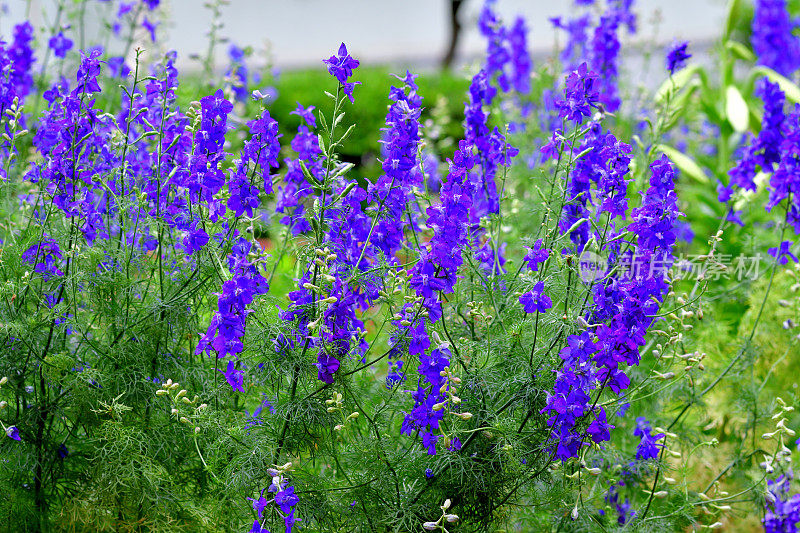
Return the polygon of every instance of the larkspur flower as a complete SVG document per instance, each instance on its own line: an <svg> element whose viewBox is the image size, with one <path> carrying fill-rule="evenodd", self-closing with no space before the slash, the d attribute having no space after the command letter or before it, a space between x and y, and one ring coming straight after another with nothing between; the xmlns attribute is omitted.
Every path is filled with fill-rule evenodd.
<svg viewBox="0 0 800 533"><path fill-rule="evenodd" d="M18 428L15 426L10 426L6 428L6 435L7 437L13 439L11 440L21 441L21 437L20 437Z"/></svg>
<svg viewBox="0 0 800 533"><path fill-rule="evenodd" d="M797 533L800 520L800 494L789 495L793 474L791 470L775 479L767 481L767 489L770 497L766 500L766 512L762 522L766 533Z"/></svg>
<svg viewBox="0 0 800 533"><path fill-rule="evenodd" d="M564 64L567 71L575 70L586 57L586 44L589 40L588 36L588 32L591 26L591 19L589 15L583 15L565 21L560 17L551 18L550 21L553 27L564 30L567 34L567 42L560 56L561 60Z"/></svg>
<svg viewBox="0 0 800 533"><path fill-rule="evenodd" d="M349 79L353 74L353 70L359 66L359 61L350 56L347 50L345 43L342 43L339 48L337 54L323 61L327 66L329 73L337 79L340 84L345 95L350 99L351 103L354 103L353 90L355 86L361 82L350 82Z"/></svg>
<svg viewBox="0 0 800 533"><path fill-rule="evenodd" d="M790 77L800 65L800 38L793 34L796 24L792 20L788 11L786 0L755 0L754 14L752 22L752 46L758 58L758 63L768 67L785 76Z"/></svg>
<svg viewBox="0 0 800 533"><path fill-rule="evenodd" d="M783 265L787 264L790 259L797 264L799 258L790 251L793 244L792 241L784 241L777 247L769 248L768 252L770 256L775 257L778 261L778 263Z"/></svg>
<svg viewBox="0 0 800 533"><path fill-rule="evenodd" d="M35 267L34 271L40 273L46 281L54 277L61 277L65 274L59 268L62 257L61 250L56 241L45 234L41 241L29 247L22 255L23 261Z"/></svg>
<svg viewBox="0 0 800 533"><path fill-rule="evenodd" d="M687 52L688 42L683 42L674 44L670 47L666 56L667 69L671 75L675 73L676 70L679 70L684 67L685 63L692 55Z"/></svg>
<svg viewBox="0 0 800 533"><path fill-rule="evenodd" d="M59 31L59 33L50 38L47 45L52 49L55 56L61 58L66 57L67 52L73 48L73 41L68 38L64 35L63 31Z"/></svg>
<svg viewBox="0 0 800 533"><path fill-rule="evenodd" d="M225 370L218 369L223 373L227 381L231 386L234 391L244 392L243 386L244 372L235 368L235 364L234 361L230 360Z"/></svg>
<svg viewBox="0 0 800 533"><path fill-rule="evenodd" d="M142 27L148 32L151 42L155 43L157 39L156 38L156 30L160 23L158 22L152 22L146 15L142 22Z"/></svg>
<svg viewBox="0 0 800 533"><path fill-rule="evenodd" d="M539 271L539 266L549 258L550 252L547 248L545 248L542 239L537 239L532 248L527 248L528 251L524 257L523 260L527 262L528 268L532 271Z"/></svg>
<svg viewBox="0 0 800 533"><path fill-rule="evenodd" d="M586 118L590 117L593 109L597 107L600 97L598 90L598 75L590 70L585 62L567 76L565 86L564 99L556 102L559 117L569 120L579 124Z"/></svg>
<svg viewBox="0 0 800 533"><path fill-rule="evenodd" d="M523 306L526 313L532 313L536 312L540 313L544 313L552 307L552 301L544 292L544 282L542 281L537 282L532 290L527 292L520 296L519 301Z"/></svg>
<svg viewBox="0 0 800 533"><path fill-rule="evenodd" d="M637 447L636 459L641 460L655 459L658 458L659 450L663 445L659 444L658 440L664 437L664 434L660 433L653 436L651 427L648 421L643 417L636 418L636 427L633 434L640 437L640 442Z"/></svg>

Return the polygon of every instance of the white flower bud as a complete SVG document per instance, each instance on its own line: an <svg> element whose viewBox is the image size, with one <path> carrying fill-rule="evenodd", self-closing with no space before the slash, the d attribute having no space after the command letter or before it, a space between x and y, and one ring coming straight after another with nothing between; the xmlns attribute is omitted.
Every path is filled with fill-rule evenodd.
<svg viewBox="0 0 800 533"><path fill-rule="evenodd" d="M8 382L8 378L5 376L1 378L0 379L0 386L4 385Z"/></svg>
<svg viewBox="0 0 800 533"><path fill-rule="evenodd" d="M448 497L448 499L446 499L444 503L441 507L444 510L448 510L451 505L451 501Z"/></svg>
<svg viewBox="0 0 800 533"><path fill-rule="evenodd" d="M426 522L421 526L427 531L432 531L436 530L440 526L435 522Z"/></svg>
<svg viewBox="0 0 800 533"><path fill-rule="evenodd" d="M444 515L445 520L450 523L453 523L459 520L458 516L454 514L448 514Z"/></svg>

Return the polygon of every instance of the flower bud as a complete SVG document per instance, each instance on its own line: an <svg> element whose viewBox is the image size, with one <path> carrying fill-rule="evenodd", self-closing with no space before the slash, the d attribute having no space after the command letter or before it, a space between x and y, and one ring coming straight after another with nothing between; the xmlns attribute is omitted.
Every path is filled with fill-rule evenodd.
<svg viewBox="0 0 800 533"><path fill-rule="evenodd" d="M459 520L458 516L454 514L445 514L444 517L447 522L452 523L453 523Z"/></svg>
<svg viewBox="0 0 800 533"><path fill-rule="evenodd" d="M421 526L427 531L432 531L436 530L440 526L435 522L426 522Z"/></svg>
<svg viewBox="0 0 800 533"><path fill-rule="evenodd" d="M4 377L0 378L0 386L4 385L8 382L8 378L6 376L2 376Z"/></svg>
<svg viewBox="0 0 800 533"><path fill-rule="evenodd" d="M448 499L446 499L444 503L441 507L444 510L448 510L451 505L451 501L448 497Z"/></svg>

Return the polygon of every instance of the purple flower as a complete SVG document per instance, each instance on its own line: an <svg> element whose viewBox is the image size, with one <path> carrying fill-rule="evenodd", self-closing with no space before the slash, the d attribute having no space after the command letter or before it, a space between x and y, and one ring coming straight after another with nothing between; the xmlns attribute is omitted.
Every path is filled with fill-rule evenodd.
<svg viewBox="0 0 800 533"><path fill-rule="evenodd" d="M354 102L353 94L353 90L356 84L360 84L360 82L348 82L353 73L353 70L359 66L360 62L349 55L345 44L341 43L337 56L332 56L328 59L322 61L328 66L328 72L338 80L342 87L345 94L350 99L351 103Z"/></svg>
<svg viewBox="0 0 800 533"><path fill-rule="evenodd" d="M306 108L297 101L297 108L289 114L297 115L303 119L310 128L316 128L316 121L315 117L313 113L315 106L310 106Z"/></svg>
<svg viewBox="0 0 800 533"><path fill-rule="evenodd" d="M589 15L584 15L565 21L558 17L549 19L552 25L567 32L567 42L561 54L561 60L565 65L565 69L569 71L576 69L586 56L586 44L589 40L587 35L591 22Z"/></svg>
<svg viewBox="0 0 800 533"><path fill-rule="evenodd" d="M560 117L574 122L578 124L582 122L584 117L589 118L592 113L592 108L596 108L600 97L597 86L598 80L598 75L589 70L586 63L582 63L577 69L573 71L567 76L564 93L565 97L563 101L556 102Z"/></svg>
<svg viewBox="0 0 800 533"><path fill-rule="evenodd" d="M218 370L224 374L227 381L230 384L234 391L244 392L243 386L244 376L244 372L235 368L235 362L229 359L226 371Z"/></svg>
<svg viewBox="0 0 800 533"><path fill-rule="evenodd" d="M796 23L791 20L786 0L756 0L752 25L752 46L758 58L758 63L774 70L783 76L790 77L800 65L800 41L794 33Z"/></svg>
<svg viewBox="0 0 800 533"><path fill-rule="evenodd" d="M151 42L156 42L156 36L155 32L160 23L154 23L149 20L147 16L145 16L142 22L142 27L146 29L149 33Z"/></svg>
<svg viewBox="0 0 800 533"><path fill-rule="evenodd" d="M69 50L73 48L73 41L66 37L62 30L59 33L49 39L48 44L53 51L55 56L60 58L64 58Z"/></svg>
<svg viewBox="0 0 800 533"><path fill-rule="evenodd" d="M766 512L762 522L766 533L796 533L798 530L797 526L800 521L800 494L789 496L793 474L791 470L774 480L768 480L767 487L769 495L766 502Z"/></svg>
<svg viewBox="0 0 800 533"><path fill-rule="evenodd" d="M601 407L595 419L591 422L586 431L591 437L594 442L597 443L610 440L610 430L616 427L607 421L605 410Z"/></svg>
<svg viewBox="0 0 800 533"><path fill-rule="evenodd" d="M333 375L337 372L340 367L340 361L331 355L326 353L322 353L317 356L318 379L323 382L329 384L333 384Z"/></svg>
<svg viewBox="0 0 800 533"><path fill-rule="evenodd" d="M6 433L7 437L17 441L21 441L21 438L19 434L18 428L15 426L10 426L6 428Z"/></svg>
<svg viewBox="0 0 800 533"><path fill-rule="evenodd" d="M526 261L530 270L534 271L538 271L539 265L545 262L548 258L550 253L548 249L544 247L542 239L538 239L534 244L534 248L528 248L528 252L524 257L524 261Z"/></svg>
<svg viewBox="0 0 800 533"><path fill-rule="evenodd" d="M62 259L61 251L56 241L45 234L39 243L30 246L22 255L23 261L34 266L34 271L40 273L46 281L54 277L60 277L64 275L59 268L59 264Z"/></svg>
<svg viewBox="0 0 800 533"><path fill-rule="evenodd" d="M692 55L687 52L688 42L679 43L673 44L668 51L666 58L667 64L667 69L671 75L675 73L676 70L679 70L684 67L685 63Z"/></svg>
<svg viewBox="0 0 800 533"><path fill-rule="evenodd" d="M649 422L643 417L639 417L635 420L637 424L633 434L641 439L639 445L637 446L636 459L641 460L658 459L659 449L664 446L656 441L664 437L663 433L653 435Z"/></svg>
<svg viewBox="0 0 800 533"><path fill-rule="evenodd" d="M248 80L249 72L245 60L246 55L243 49L231 43L228 53L231 60L231 64L226 73L226 77L231 81L232 89L236 100L243 102L247 101L250 95L248 88Z"/></svg>
<svg viewBox="0 0 800 533"><path fill-rule="evenodd" d="M796 263L798 262L798 257L793 254L790 250L791 246L793 245L792 241L784 241L777 247L769 248L768 252L770 256L775 257L781 265L787 264L789 259L790 259Z"/></svg>
<svg viewBox="0 0 800 533"><path fill-rule="evenodd" d="M544 281L538 281L533 290L523 294L519 299L520 302L523 306L526 313L534 313L532 312L544 313L552 307L552 301L544 292Z"/></svg>

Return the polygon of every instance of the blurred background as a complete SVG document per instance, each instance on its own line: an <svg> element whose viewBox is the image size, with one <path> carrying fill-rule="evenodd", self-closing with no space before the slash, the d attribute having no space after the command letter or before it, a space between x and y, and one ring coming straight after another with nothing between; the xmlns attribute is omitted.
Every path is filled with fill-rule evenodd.
<svg viewBox="0 0 800 533"><path fill-rule="evenodd" d="M410 64L418 67L439 66L445 58L452 43L453 13L461 28L452 57L457 65L478 56L486 47L475 27L482 0L338 0L232 0L221 8L220 19L224 24L218 34L239 46L268 52L271 63L281 69L314 65L333 52L341 41L345 41L354 56L368 64ZM677 39L691 41L696 50L707 45L718 32L724 17L725 2L721 0L637 0L633 6L639 16L639 32L635 40L667 44ZM191 68L190 54L204 53L208 45L207 35L212 25L213 11L201 0L163 0L161 8L169 15L156 29L158 46L179 51L179 66ZM525 17L529 27L529 44L535 56L546 54L556 45L558 37L549 20L553 17L570 15L574 8L572 0L499 0L496 9L504 19L511 20L519 14ZM0 34L7 37L12 26L28 17L35 26L52 23L52 18L57 11L57 0L6 0L0 19ZM85 32L99 31L97 10L105 8L105 2L98 0L85 11ZM220 47L218 57L223 57L226 48ZM88 34L85 42L93 42Z"/></svg>

